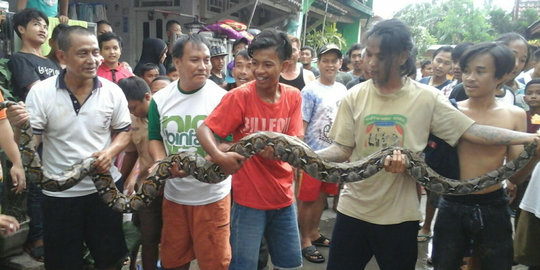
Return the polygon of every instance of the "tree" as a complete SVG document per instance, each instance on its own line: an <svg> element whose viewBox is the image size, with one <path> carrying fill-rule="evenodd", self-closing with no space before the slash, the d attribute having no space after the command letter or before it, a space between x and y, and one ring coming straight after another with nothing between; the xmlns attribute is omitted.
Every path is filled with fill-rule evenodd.
<svg viewBox="0 0 540 270"><path fill-rule="evenodd" d="M338 31L336 23L327 23L324 29L324 33L321 28L321 30L314 30L307 34L306 37L305 44L312 47L316 50L329 43L334 43L340 48L346 48L347 46L346 41L342 34Z"/></svg>

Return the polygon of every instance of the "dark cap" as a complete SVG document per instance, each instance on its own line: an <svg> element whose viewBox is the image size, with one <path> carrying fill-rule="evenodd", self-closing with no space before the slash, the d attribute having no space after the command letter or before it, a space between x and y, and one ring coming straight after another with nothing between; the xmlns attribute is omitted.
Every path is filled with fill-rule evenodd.
<svg viewBox="0 0 540 270"><path fill-rule="evenodd" d="M337 53L338 54L338 58L340 58L342 57L342 53L340 49L336 44L330 43L329 43L320 48L317 54L318 59L319 58L324 54L333 51Z"/></svg>
<svg viewBox="0 0 540 270"><path fill-rule="evenodd" d="M233 44L233 48L237 45L241 43L243 43L247 45L249 45L249 42L247 38L243 37L241 38L240 38L234 41Z"/></svg>
<svg viewBox="0 0 540 270"><path fill-rule="evenodd" d="M226 55L228 55L228 53L226 51L224 46L218 45L220 46L212 46L210 47L210 51L211 57Z"/></svg>

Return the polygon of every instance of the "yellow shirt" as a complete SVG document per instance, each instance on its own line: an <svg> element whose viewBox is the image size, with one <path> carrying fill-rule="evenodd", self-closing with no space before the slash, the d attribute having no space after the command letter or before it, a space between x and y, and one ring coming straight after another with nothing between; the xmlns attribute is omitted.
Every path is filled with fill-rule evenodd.
<svg viewBox="0 0 540 270"><path fill-rule="evenodd" d="M353 87L342 101L333 126L330 132L330 136L335 142L354 148L349 161L356 161L387 146L399 146L415 152L421 152L426 146L430 132L446 141L451 145L455 145L460 136L475 122L454 108L451 104L438 90L430 86L421 84L407 78L400 90L392 94L382 94L370 80ZM346 184L341 194L338 209L343 214L372 223L385 225L417 220L421 218L415 185L415 181L407 174L395 174L382 171L368 179L354 183Z"/></svg>

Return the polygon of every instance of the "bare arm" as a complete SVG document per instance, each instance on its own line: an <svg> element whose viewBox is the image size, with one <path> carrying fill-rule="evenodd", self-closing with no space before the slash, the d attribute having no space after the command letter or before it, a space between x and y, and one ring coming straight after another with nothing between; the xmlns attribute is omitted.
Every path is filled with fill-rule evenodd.
<svg viewBox="0 0 540 270"><path fill-rule="evenodd" d="M155 162L159 161L163 159L167 156L166 153L164 146L162 141L156 140L149 140L149 151L150 155L154 161Z"/></svg>
<svg viewBox="0 0 540 270"><path fill-rule="evenodd" d="M225 152L219 149L219 148L212 131L204 122L197 130L197 138L203 148L206 152L211 157L213 161L219 165L226 174L232 174L240 169L245 158L241 155L235 152Z"/></svg>
<svg viewBox="0 0 540 270"><path fill-rule="evenodd" d="M67 17L68 12L69 0L60 0L59 7L59 11L58 15L61 16L65 16Z"/></svg>
<svg viewBox="0 0 540 270"><path fill-rule="evenodd" d="M533 142L535 138L539 138L537 134L531 134L522 132L514 131L502 128L476 124L473 124L470 128L465 131L461 138L476 144L491 145L510 145L525 144Z"/></svg>
<svg viewBox="0 0 540 270"><path fill-rule="evenodd" d="M18 0L17 3L17 11L20 11L26 8L28 0Z"/></svg>
<svg viewBox="0 0 540 270"><path fill-rule="evenodd" d="M0 137L0 147L4 150L6 154L13 164L10 172L14 189L17 193L21 192L26 187L26 183L25 174L19 150L17 144L14 139L13 131L7 119L2 119L0 122L0 130L2 130L2 134Z"/></svg>
<svg viewBox="0 0 540 270"><path fill-rule="evenodd" d="M98 172L103 173L108 172L112 164L112 159L116 156L127 146L129 142L131 137L129 132L119 132L115 137L109 146L109 147L101 151L93 153L92 156L96 157L96 161L94 164L98 170Z"/></svg>
<svg viewBox="0 0 540 270"><path fill-rule="evenodd" d="M323 159L334 162L343 162L347 161L350 157L354 148L346 146L340 144L336 142L333 142L329 147L316 151L317 154Z"/></svg>

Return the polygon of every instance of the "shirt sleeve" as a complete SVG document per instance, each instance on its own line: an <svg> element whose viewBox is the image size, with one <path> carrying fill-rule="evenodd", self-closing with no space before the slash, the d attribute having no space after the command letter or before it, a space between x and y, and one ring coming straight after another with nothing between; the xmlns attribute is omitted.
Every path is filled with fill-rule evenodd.
<svg viewBox="0 0 540 270"><path fill-rule="evenodd" d="M458 110L441 94L437 94L436 97L432 120L430 129L432 134L444 140L450 145L455 146L459 139L467 129L471 127L474 123L474 121Z"/></svg>
<svg viewBox="0 0 540 270"><path fill-rule="evenodd" d="M239 126L243 123L243 119L244 111L245 101L240 90L235 90L226 94L218 105L209 116L205 119L204 123L218 136L222 138L226 138L230 134L237 130Z"/></svg>
<svg viewBox="0 0 540 270"><path fill-rule="evenodd" d="M355 104L350 94L344 97L340 105L335 119L329 134L330 138L332 139L337 143L346 146L351 147L355 147L355 137L353 127L354 129L354 121L351 104Z"/></svg>
<svg viewBox="0 0 540 270"><path fill-rule="evenodd" d="M115 89L112 89L114 97L115 104L115 108L112 117L111 126L113 130L123 130L128 127L129 127L131 123L131 119L129 111L128 106L127 100L121 89L114 84Z"/></svg>
<svg viewBox="0 0 540 270"><path fill-rule="evenodd" d="M30 119L32 128L33 128L34 134L40 134L46 128L47 122L46 108L45 107L47 103L44 103L42 97L38 94L46 89L39 89L35 86L31 88L26 98L26 108L30 115Z"/></svg>
<svg viewBox="0 0 540 270"><path fill-rule="evenodd" d="M155 103L154 99L151 99L149 106L148 117L148 139L150 140L154 140L163 141L163 139L160 132L160 116L157 108L157 104Z"/></svg>
<svg viewBox="0 0 540 270"><path fill-rule="evenodd" d="M309 89L305 89L301 92L302 98L302 117L303 121L310 123L313 116L313 112L315 105L315 101L313 96L313 92Z"/></svg>

